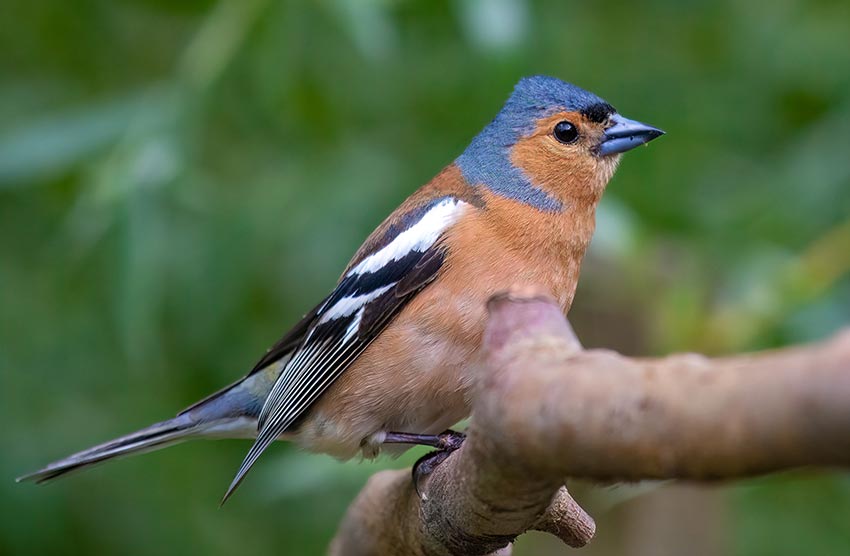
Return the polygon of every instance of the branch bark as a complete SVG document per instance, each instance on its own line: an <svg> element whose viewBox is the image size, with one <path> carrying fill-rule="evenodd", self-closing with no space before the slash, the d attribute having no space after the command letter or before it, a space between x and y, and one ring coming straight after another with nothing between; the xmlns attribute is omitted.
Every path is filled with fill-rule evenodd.
<svg viewBox="0 0 850 556"><path fill-rule="evenodd" d="M659 358L628 358L607 350L582 350L556 304L538 291L525 289L494 297L489 304L490 317L483 341L483 360L474 393L472 417L465 444L433 472L424 488L425 499L416 497L407 471L381 472L372 478L349 509L332 544L331 555L409 554L413 555L508 554L513 538L532 528L551 532L572 546L582 546L593 536L595 524L562 487L566 476L602 481L657 479L731 479L804 466L850 467L850 330L822 343L768 352L711 359L693 353Z"/></svg>

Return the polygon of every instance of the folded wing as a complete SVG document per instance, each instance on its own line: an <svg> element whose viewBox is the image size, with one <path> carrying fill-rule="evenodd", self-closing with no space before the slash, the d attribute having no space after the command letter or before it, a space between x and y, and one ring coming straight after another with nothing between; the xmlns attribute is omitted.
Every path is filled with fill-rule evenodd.
<svg viewBox="0 0 850 556"><path fill-rule="evenodd" d="M367 243L372 250L362 255L346 272L330 296L302 321L306 331L300 344L294 348L287 341L281 350L272 349L255 368L260 368L274 361L275 351L288 355L289 359L266 400L259 417L257 437L224 497L229 497L265 449L303 415L322 394L380 334L397 313L439 274L447 249L441 240L446 230L455 223L467 206L464 202L452 197L442 197L423 204L399 219L400 225L391 226L378 238L371 238Z"/></svg>

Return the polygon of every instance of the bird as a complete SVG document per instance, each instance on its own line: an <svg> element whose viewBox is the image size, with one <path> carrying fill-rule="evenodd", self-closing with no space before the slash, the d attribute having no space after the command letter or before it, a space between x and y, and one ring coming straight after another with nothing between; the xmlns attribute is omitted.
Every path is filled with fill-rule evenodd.
<svg viewBox="0 0 850 556"><path fill-rule="evenodd" d="M594 231L596 208L624 153L664 134L660 129L624 117L605 100L577 86L545 75L520 78L501 110L456 159L405 200L368 237L344 269L334 289L272 346L243 378L183 410L177 416L59 460L18 479L42 483L117 457L158 449L194 438L250 438L255 439L221 503L232 494L264 451L276 440L290 440L306 451L329 454L343 460L360 455L371 460L384 450L396 454L417 443L438 449L422 460L423 468L431 468L462 443L463 434L449 429L469 415L471 386L486 320L486 302L491 296L522 284L544 287L566 315L573 302L582 262Z"/></svg>

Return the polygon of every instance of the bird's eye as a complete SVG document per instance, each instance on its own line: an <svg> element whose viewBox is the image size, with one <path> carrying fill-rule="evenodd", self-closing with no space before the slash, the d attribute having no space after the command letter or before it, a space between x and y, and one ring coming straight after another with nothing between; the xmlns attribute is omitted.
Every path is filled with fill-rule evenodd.
<svg viewBox="0 0 850 556"><path fill-rule="evenodd" d="M556 124L553 134L555 138L561 143L568 144L575 142L578 137L578 130L573 124L567 121L561 121Z"/></svg>

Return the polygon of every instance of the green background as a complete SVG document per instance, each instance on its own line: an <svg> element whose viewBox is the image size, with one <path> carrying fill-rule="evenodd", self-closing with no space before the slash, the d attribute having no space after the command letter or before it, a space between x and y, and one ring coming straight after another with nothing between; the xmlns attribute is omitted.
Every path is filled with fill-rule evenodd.
<svg viewBox="0 0 850 556"><path fill-rule="evenodd" d="M244 441L200 442L113 464L43 488L12 483L13 477L60 456L165 417L244 373L278 336L327 291L359 243L392 208L454 158L500 107L518 77L543 72L578 84L603 96L627 116L664 128L669 135L626 157L600 208L599 224L571 319L584 343L644 355L686 350L720 354L825 338L850 321L850 7L846 0L581 2L504 0L467 2L206 0L4 0L0 6L0 374L0 554L315 554L323 552L345 508L370 473L382 467L408 465L417 452L396 461L345 465L281 445L270 450L231 502L221 511L216 505L249 444ZM577 487L599 522L598 538L584 554L652 554L831 555L850 552L850 477L808 471L707 489L678 486ZM560 554L568 551L540 534L521 539L516 554Z"/></svg>

